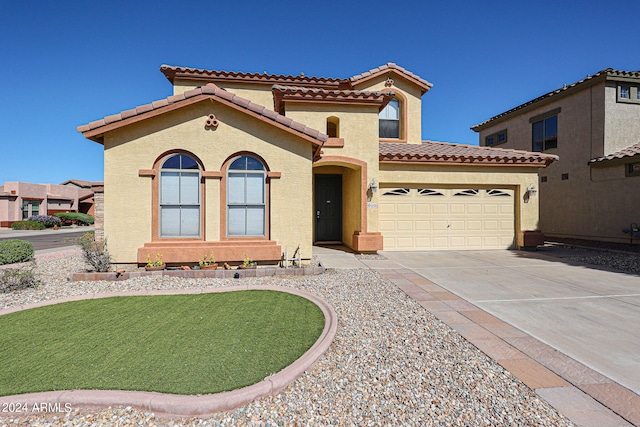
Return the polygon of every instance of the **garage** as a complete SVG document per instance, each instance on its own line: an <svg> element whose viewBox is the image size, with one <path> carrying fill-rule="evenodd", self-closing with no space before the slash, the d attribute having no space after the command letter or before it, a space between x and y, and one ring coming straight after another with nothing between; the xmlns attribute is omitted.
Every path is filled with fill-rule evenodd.
<svg viewBox="0 0 640 427"><path fill-rule="evenodd" d="M379 226L384 239L384 250L395 251L430 250L506 249L514 246L515 233L514 194L513 189L501 188L444 188L421 186L417 187L382 188L379 204Z"/></svg>

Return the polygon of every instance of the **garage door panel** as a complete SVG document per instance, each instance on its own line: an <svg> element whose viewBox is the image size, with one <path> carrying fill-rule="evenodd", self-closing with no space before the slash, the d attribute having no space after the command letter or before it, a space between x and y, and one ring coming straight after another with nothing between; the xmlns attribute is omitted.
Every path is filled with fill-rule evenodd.
<svg viewBox="0 0 640 427"><path fill-rule="evenodd" d="M508 189L466 189L428 188L424 186L419 189L414 187L403 191L402 196L381 196L379 207L380 229L385 237L384 243L387 250L495 249L512 247L514 239L514 204L513 191Z"/></svg>

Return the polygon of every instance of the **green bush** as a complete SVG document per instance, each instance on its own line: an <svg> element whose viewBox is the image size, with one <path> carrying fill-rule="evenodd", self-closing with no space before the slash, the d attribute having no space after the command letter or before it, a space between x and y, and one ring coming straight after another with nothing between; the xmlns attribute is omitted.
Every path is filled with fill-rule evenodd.
<svg viewBox="0 0 640 427"><path fill-rule="evenodd" d="M90 215L82 213L74 212L63 212L59 213L56 213L53 215L59 218L64 222L69 223L75 220L78 225L89 225L94 224L94 218Z"/></svg>
<svg viewBox="0 0 640 427"><path fill-rule="evenodd" d="M0 270L0 293L6 293L21 290L28 288L37 286L39 283L35 273L36 266L34 261L29 266L22 268L9 268Z"/></svg>
<svg viewBox="0 0 640 427"><path fill-rule="evenodd" d="M21 221L12 223L11 228L14 230L42 230L46 228L45 225L38 221L32 220L28 220L24 221Z"/></svg>
<svg viewBox="0 0 640 427"><path fill-rule="evenodd" d="M32 243L21 240L7 240L3 241L0 241L0 265L5 264L10 264L29 261L33 258L34 252Z"/></svg>

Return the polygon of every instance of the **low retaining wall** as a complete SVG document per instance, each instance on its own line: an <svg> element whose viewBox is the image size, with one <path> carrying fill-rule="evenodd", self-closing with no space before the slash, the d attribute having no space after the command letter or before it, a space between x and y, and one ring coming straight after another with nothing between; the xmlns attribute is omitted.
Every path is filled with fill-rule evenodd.
<svg viewBox="0 0 640 427"><path fill-rule="evenodd" d="M258 277L285 276L314 275L323 274L325 270L324 266L316 267L286 268L274 267L270 267L251 269L230 269L200 270L177 270L145 271L141 270L118 272L112 272L100 273L96 272L80 273L75 273L71 275L71 281L109 281L126 280L132 278L148 276L164 276L184 278L235 278L237 273L237 278Z"/></svg>

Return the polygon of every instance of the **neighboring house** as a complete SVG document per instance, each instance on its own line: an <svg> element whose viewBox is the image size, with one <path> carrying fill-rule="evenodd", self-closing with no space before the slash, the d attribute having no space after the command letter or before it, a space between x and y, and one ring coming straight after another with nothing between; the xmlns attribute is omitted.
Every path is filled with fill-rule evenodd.
<svg viewBox="0 0 640 427"><path fill-rule="evenodd" d="M7 182L2 186L0 186L0 227L9 227L14 222L24 220L34 215L52 215L58 212L65 212L76 211L78 206L79 198L78 189L62 185L50 184L36 184L21 182Z"/></svg>
<svg viewBox="0 0 640 427"><path fill-rule="evenodd" d="M540 198L540 227L546 234L551 236L622 242L629 242L630 235L622 231L632 229L632 223L640 223L640 120L640 73L606 69L584 79L548 93L489 119L470 128L478 133L481 146L528 150L558 155L560 160L541 172L539 180Z"/></svg>
<svg viewBox="0 0 640 427"><path fill-rule="evenodd" d="M0 189L0 227L10 227L12 223L26 219L34 215L52 215L59 212L78 212L87 213L94 216L94 191L101 191L102 182L93 182L74 180L70 180L60 184L37 184L21 182L6 182Z"/></svg>
<svg viewBox="0 0 640 427"><path fill-rule="evenodd" d="M78 127L85 137L104 145L104 234L115 262L144 262L148 254L162 253L166 263L192 263L213 251L219 261L239 261L248 256L255 260L279 260L286 247L291 254L299 245L304 259L310 257L314 242L341 243L359 252L386 250L472 249L519 247L523 242L523 230L538 229L538 202L526 190L537 184L538 170L557 158L548 154L422 141L421 116L422 97L433 85L392 62L350 78L330 78L216 71L162 65L161 70L174 87L172 96Z"/></svg>
<svg viewBox="0 0 640 427"><path fill-rule="evenodd" d="M95 203L94 194L97 192L102 192L103 186L103 182L95 182L71 179L64 182L60 185L73 186L78 187L78 195L79 201L78 208L78 212L88 214L95 217Z"/></svg>

